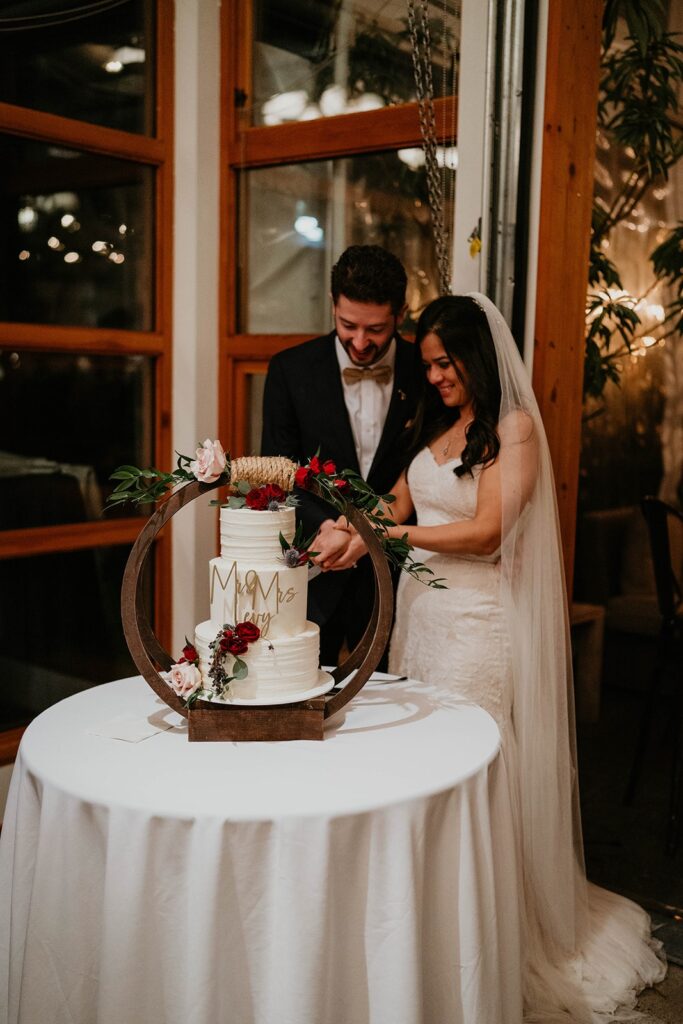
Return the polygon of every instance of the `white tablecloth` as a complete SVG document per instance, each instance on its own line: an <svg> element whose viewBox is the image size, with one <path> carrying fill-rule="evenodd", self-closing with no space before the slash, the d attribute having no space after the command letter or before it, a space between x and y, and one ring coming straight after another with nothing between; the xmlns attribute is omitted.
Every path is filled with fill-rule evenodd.
<svg viewBox="0 0 683 1024"><path fill-rule="evenodd" d="M498 727L484 711L414 682L367 685L322 742L242 743L188 743L185 723L162 704L141 678L110 683L78 694L49 709L31 724L23 739L12 783L0 847L0 1020L18 1024L456 1024L501 1024L518 998L519 961L514 939L516 894L504 888L496 871L495 831L490 814L499 743ZM94 734L122 713L142 720L183 722L179 726L136 743Z"/></svg>

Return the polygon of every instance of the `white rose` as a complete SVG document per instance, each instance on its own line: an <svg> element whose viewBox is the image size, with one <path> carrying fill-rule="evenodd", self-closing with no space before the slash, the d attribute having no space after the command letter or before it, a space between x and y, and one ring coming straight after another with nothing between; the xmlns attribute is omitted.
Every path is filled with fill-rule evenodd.
<svg viewBox="0 0 683 1024"><path fill-rule="evenodd" d="M196 451L196 459L190 463L190 469L199 481L206 483L215 482L222 474L226 467L226 455L219 440L211 441L208 437Z"/></svg>

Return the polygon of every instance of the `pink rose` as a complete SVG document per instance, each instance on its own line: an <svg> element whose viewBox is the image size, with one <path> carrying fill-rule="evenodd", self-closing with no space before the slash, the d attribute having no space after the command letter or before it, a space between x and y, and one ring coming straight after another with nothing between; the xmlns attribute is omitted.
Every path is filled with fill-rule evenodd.
<svg viewBox="0 0 683 1024"><path fill-rule="evenodd" d="M194 665L187 662L172 665L170 671L165 674L166 680L178 697L187 699L201 687L201 674L198 668Z"/></svg>
<svg viewBox="0 0 683 1024"><path fill-rule="evenodd" d="M212 442L208 437L196 451L196 459L190 463L190 470L200 482L213 483L222 475L226 467L226 456L221 444L218 440Z"/></svg>

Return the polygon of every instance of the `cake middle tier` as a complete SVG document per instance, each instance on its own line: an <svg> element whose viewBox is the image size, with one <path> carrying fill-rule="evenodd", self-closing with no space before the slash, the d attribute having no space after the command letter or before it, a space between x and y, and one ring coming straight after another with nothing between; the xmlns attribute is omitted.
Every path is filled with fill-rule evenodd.
<svg viewBox="0 0 683 1024"><path fill-rule="evenodd" d="M219 625L249 621L258 626L264 639L294 636L302 632L306 626L308 567L287 568L280 563L259 565L259 568L219 556L210 561L210 620Z"/></svg>

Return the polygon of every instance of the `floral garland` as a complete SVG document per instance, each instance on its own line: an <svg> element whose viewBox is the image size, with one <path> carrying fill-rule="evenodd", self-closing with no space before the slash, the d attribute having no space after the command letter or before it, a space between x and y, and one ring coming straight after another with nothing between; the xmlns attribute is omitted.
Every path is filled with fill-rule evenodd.
<svg viewBox="0 0 683 1024"><path fill-rule="evenodd" d="M208 688L203 687L201 673L199 667L199 655L193 644L187 639L180 659L162 676L187 707L191 707L198 698L227 698L230 693L230 683L234 680L242 680L248 676L248 664L240 657L248 651L249 646L260 638L261 632L258 626L248 620L233 625L224 624L218 632L215 639L208 645L211 651L208 673L212 683ZM225 671L225 662L228 656L234 657L231 673Z"/></svg>
<svg viewBox="0 0 683 1024"><path fill-rule="evenodd" d="M284 504L297 504L296 499L274 483L253 487L243 481L230 481L229 459L220 442L207 439L196 450L195 459L178 453L177 468L170 474L154 468L141 469L127 465L119 467L109 478L118 482L107 500L110 505L130 500L138 504L155 502L161 499L170 488L180 483L196 480L209 484L223 479L237 489L237 494L230 497L227 503L212 501L214 505L251 508L255 510L273 510ZM294 478L295 486L324 498L344 515L351 505L360 510L372 526L390 563L432 588L445 589L443 580L434 578L430 568L414 560L410 553L412 549L405 534L400 538L389 538L387 528L396 525L386 511L396 499L392 494L377 495L358 473L348 469L338 472L333 460L322 460L318 453L297 469ZM285 558L295 558L283 547ZM300 556L305 552L294 545Z"/></svg>
<svg viewBox="0 0 683 1024"><path fill-rule="evenodd" d="M298 503L292 495L288 495L278 484L265 484L258 487L252 487L246 481L239 481L235 484L238 494L229 498L227 504L231 508L241 508L246 507L252 510L261 511L278 511L282 505L295 507Z"/></svg>
<svg viewBox="0 0 683 1024"><path fill-rule="evenodd" d="M403 571L433 589L447 589L442 579L435 578L432 569L413 559L407 533L400 538L392 538L387 535L387 529L397 524L388 514L388 508L396 501L393 494L377 495L361 476L352 470L345 469L338 473L335 464L330 460L323 461L316 455L296 471L295 482L299 488L313 492L324 498L344 515L350 504L360 510L370 523L382 546L386 558L395 568Z"/></svg>

